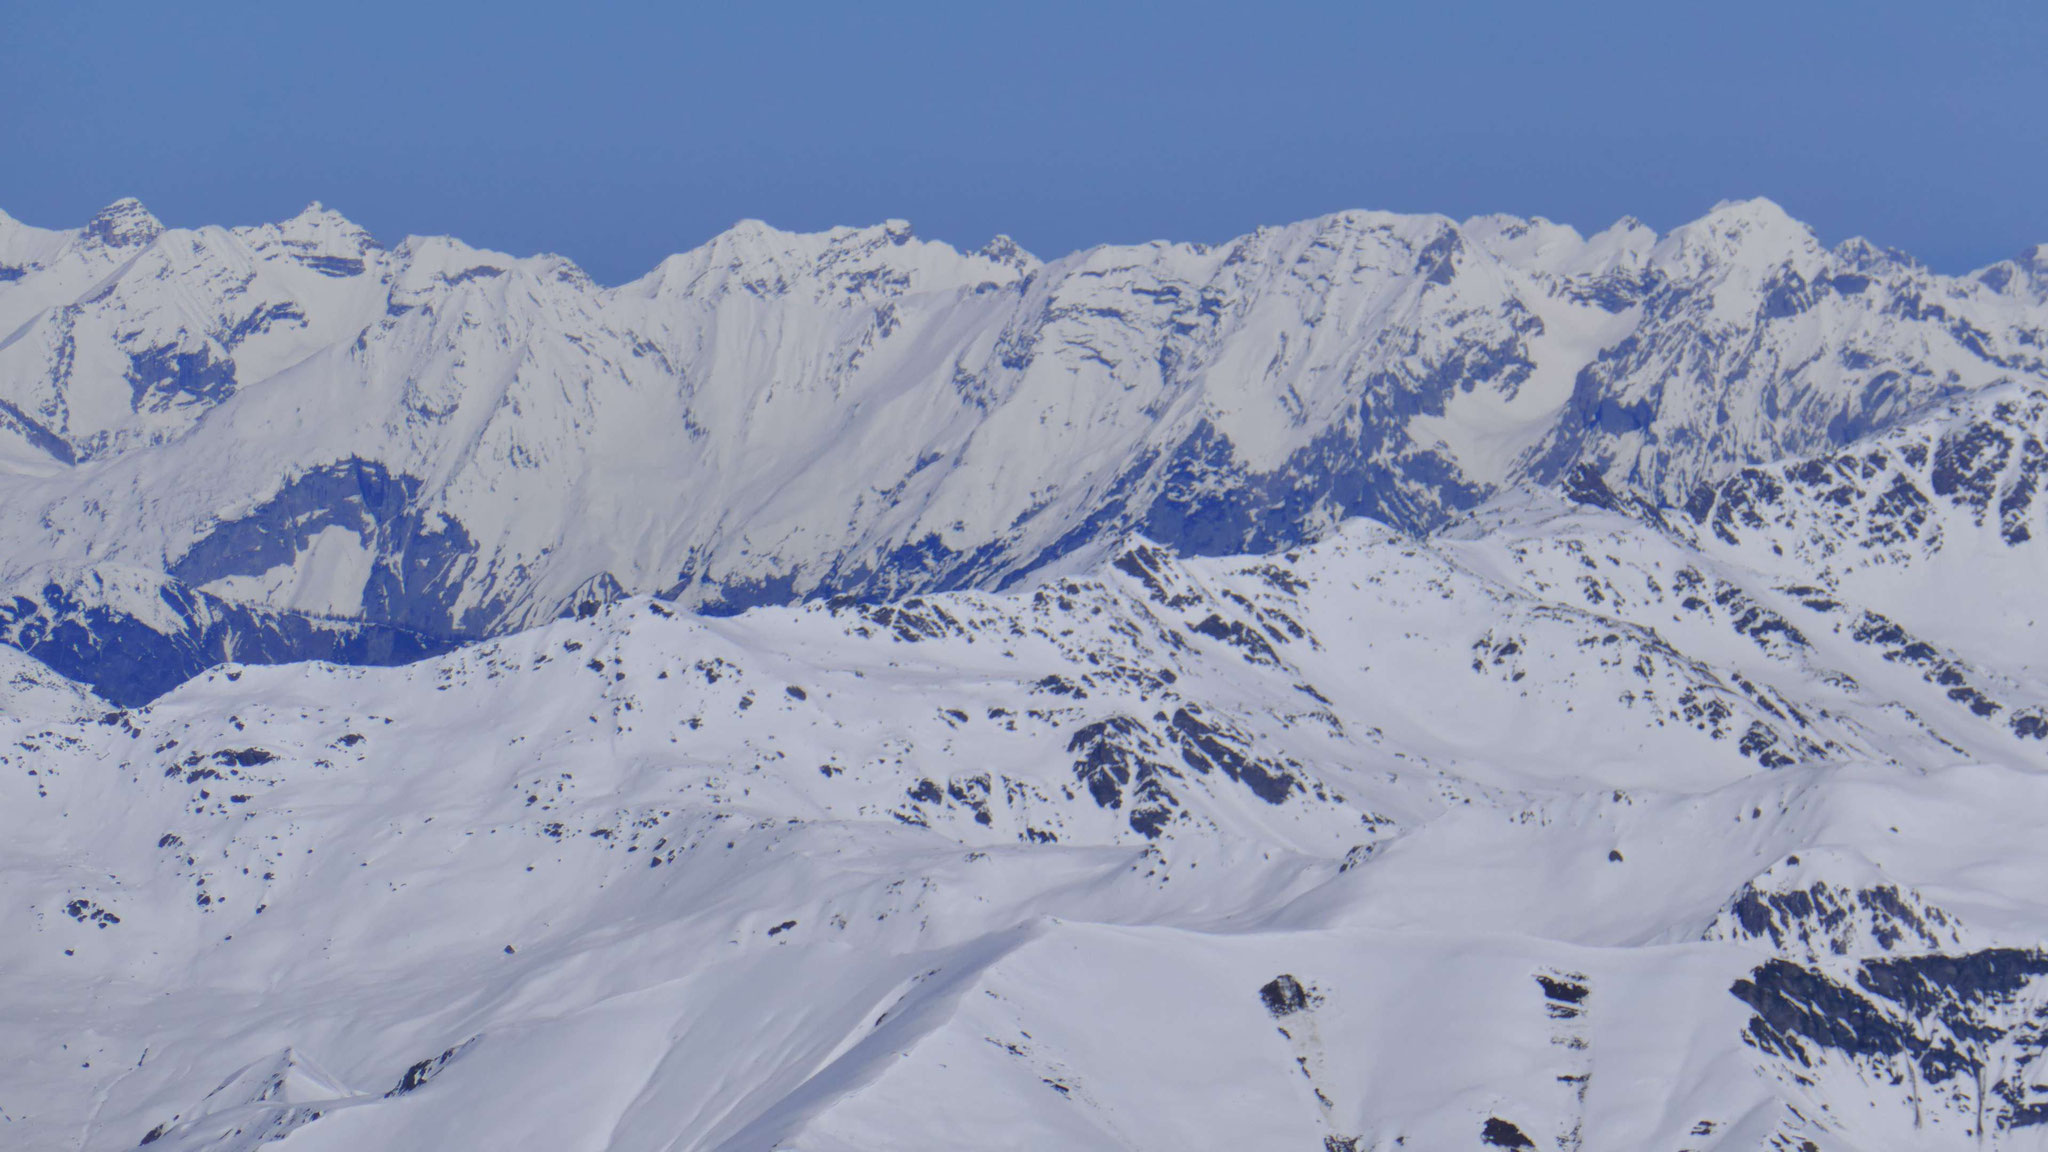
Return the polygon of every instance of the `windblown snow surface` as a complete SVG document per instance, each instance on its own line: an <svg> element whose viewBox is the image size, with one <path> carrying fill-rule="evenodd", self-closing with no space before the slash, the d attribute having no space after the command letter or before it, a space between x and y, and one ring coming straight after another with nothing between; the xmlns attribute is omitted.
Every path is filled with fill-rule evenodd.
<svg viewBox="0 0 2048 1152"><path fill-rule="evenodd" d="M889 226L803 237L747 224L631 285L602 290L555 258L513 261L426 239L385 250L329 212L259 229L168 231L127 201L73 233L0 222L1 562L14 582L0 687L0 1146L27 1149L1257 1149L1856 1150L2048 1147L2048 687L2040 615L2048 518L2048 297L2042 252L1955 280L1856 242L1828 252L1769 204L1731 205L1662 239L1630 223L1588 241L1548 222L1342 215L1223 245L1100 249L1045 266L1002 243L967 256Z"/></svg>

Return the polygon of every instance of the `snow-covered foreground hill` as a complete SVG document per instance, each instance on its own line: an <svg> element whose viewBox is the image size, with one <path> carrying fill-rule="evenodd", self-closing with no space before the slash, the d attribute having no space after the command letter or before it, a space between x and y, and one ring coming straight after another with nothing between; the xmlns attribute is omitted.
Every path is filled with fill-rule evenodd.
<svg viewBox="0 0 2048 1152"><path fill-rule="evenodd" d="M2016 391L1976 397L1844 452L1739 473L1668 510L1575 472L1570 493L1512 492L1427 539L1353 519L1318 543L1252 557L1193 559L1133 538L1088 572L1010 590L767 608L711 619L643 595L401 667L222 665L142 708L117 709L12 652L0 705L0 1144L27 1149L740 1149L1849 1149L2048 1148L2048 841L2048 681L2032 621L2006 614L2040 587L2048 514L2028 480L2042 400Z"/></svg>

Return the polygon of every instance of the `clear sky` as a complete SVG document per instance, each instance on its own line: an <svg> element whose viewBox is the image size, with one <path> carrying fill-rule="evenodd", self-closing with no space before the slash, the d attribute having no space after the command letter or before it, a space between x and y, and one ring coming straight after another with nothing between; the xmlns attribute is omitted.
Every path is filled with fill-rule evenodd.
<svg viewBox="0 0 2048 1152"><path fill-rule="evenodd" d="M1592 232L1627 214L1664 230L1726 198L1769 195L1832 242L1858 233L1959 272L2048 239L2048 4L1751 2L1289 3L722 3L133 3L0 0L0 208L32 224L72 227L118 195L137 195L171 225L262 222L321 199L387 240L438 232L517 253L557 251L617 283L749 216L795 230L907 217L921 234L972 247L1003 231L1043 257L1102 242L1225 239L1254 227L1346 208L1544 215Z"/></svg>

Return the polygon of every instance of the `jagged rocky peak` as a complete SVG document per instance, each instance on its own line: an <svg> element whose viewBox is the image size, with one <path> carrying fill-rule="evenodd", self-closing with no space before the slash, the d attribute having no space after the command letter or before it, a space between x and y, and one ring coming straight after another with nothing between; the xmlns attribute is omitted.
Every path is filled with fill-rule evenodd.
<svg viewBox="0 0 2048 1152"><path fill-rule="evenodd" d="M80 237L89 243L112 248L130 248L145 246L164 232L164 226L138 199L127 197L115 201L99 211L85 224Z"/></svg>
<svg viewBox="0 0 2048 1152"><path fill-rule="evenodd" d="M1830 252L1835 261L1845 268L1859 273L1892 274L1925 270L1924 265L1909 254L1897 249L1879 245L1864 237L1857 236L1842 241Z"/></svg>
<svg viewBox="0 0 2048 1152"><path fill-rule="evenodd" d="M383 248L368 231L341 214L314 201L296 215L285 220L235 230L235 236L261 256L288 260L330 277L343 278L362 274L369 266L367 257Z"/></svg>
<svg viewBox="0 0 2048 1152"><path fill-rule="evenodd" d="M998 234L979 250L976 254L998 264L1008 266L1027 273L1038 266L1040 262L1007 234Z"/></svg>

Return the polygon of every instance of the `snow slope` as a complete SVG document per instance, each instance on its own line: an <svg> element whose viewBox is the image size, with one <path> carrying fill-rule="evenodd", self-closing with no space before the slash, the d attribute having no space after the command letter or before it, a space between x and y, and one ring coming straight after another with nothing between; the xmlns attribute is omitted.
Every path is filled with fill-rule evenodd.
<svg viewBox="0 0 2048 1152"><path fill-rule="evenodd" d="M452 1148L1804 1148L2041 1148L2044 942L2043 742L2006 719L2048 703L2034 666L1957 631L1941 658L2000 705L1987 717L1884 646L1829 631L1821 594L1655 520L1535 491L1501 499L1428 540L1356 519L1317 544L1261 557L1186 559L1139 539L1090 572L1007 593L958 592L697 617L645 596L399 668L221 666L141 709L94 708L50 675L5 702L4 803L5 1120L10 1146L38 1149Z"/></svg>

